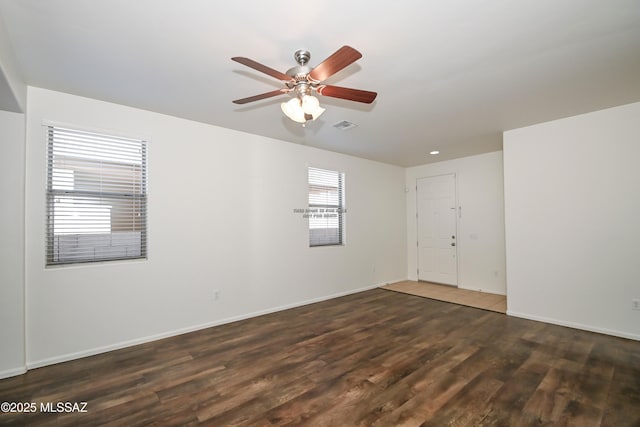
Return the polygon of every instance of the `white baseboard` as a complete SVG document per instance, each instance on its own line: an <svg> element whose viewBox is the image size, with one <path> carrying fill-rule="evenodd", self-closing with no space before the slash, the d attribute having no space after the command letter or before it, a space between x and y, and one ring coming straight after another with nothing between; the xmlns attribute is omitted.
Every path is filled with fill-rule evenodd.
<svg viewBox="0 0 640 427"><path fill-rule="evenodd" d="M86 357L145 343L204 329L276 312L324 301L377 288L388 282L373 285L315 298L285 305L222 319L206 323L148 336L126 341L119 342L114 344L62 355L54 357L27 362L27 369L13 375L18 375L23 373L27 370Z"/></svg>
<svg viewBox="0 0 640 427"><path fill-rule="evenodd" d="M533 315L525 313L515 312L511 310L507 310L507 315L541 322L562 326L604 334L624 338L640 341L640 335L627 332L608 329L590 325L586 325L578 323L564 321L556 319Z"/></svg>
<svg viewBox="0 0 640 427"><path fill-rule="evenodd" d="M27 367L25 366L21 366L23 367L19 367L3 371L0 371L0 379L3 379L15 376L21 375L27 372Z"/></svg>
<svg viewBox="0 0 640 427"><path fill-rule="evenodd" d="M412 280L405 277L406 278L395 279L386 281L376 286L379 287L380 287L396 283L410 280Z"/></svg>

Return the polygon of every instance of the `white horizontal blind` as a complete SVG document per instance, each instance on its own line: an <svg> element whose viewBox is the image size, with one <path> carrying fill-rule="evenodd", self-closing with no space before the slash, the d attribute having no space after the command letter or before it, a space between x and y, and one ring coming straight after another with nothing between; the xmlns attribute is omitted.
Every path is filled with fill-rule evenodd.
<svg viewBox="0 0 640 427"><path fill-rule="evenodd" d="M47 265L139 258L146 258L147 236L147 144L143 140L106 135L52 126L48 126L47 211L47 226L46 243Z"/></svg>
<svg viewBox="0 0 640 427"><path fill-rule="evenodd" d="M339 172L309 167L308 172L309 198L309 226L310 246L316 246L339 245L343 244L344 183L344 174Z"/></svg>

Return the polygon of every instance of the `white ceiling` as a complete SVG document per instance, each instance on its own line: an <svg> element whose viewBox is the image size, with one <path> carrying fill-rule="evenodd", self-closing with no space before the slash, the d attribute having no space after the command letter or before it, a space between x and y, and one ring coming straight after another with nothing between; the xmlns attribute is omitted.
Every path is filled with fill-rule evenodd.
<svg viewBox="0 0 640 427"><path fill-rule="evenodd" d="M501 149L502 131L640 100L640 0L408 0L395 2L328 0L309 2L243 0L231 2L197 0L0 0L0 13L26 84L113 102L293 142L403 166L410 166ZM288 99L286 95L238 107L230 101L283 87L279 81L229 60L233 56L248 57L283 72L296 65L292 54L299 48L310 50L312 67L346 43L363 53L362 59L327 80L331 84L379 92L377 99L371 106L320 96L321 104L328 109L321 118L304 128L284 117L278 104ZM344 119L360 126L344 132L331 126ZM429 156L430 150L440 150L440 156Z"/></svg>

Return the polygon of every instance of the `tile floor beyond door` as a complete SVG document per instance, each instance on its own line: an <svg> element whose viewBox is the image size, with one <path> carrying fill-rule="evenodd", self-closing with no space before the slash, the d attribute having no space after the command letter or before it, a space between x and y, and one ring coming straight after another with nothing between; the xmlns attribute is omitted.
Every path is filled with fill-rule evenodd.
<svg viewBox="0 0 640 427"><path fill-rule="evenodd" d="M507 309L506 300L506 296L476 291L462 289L452 286L437 284L428 282L408 281L402 281L382 286L381 288L389 290L458 304L488 310L505 314Z"/></svg>

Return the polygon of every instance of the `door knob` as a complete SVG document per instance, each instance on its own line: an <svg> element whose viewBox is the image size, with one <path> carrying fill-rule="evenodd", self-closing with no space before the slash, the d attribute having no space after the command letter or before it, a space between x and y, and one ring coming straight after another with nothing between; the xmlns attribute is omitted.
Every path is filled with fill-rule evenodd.
<svg viewBox="0 0 640 427"><path fill-rule="evenodd" d="M451 243L451 246L455 246L455 243Z"/></svg>

